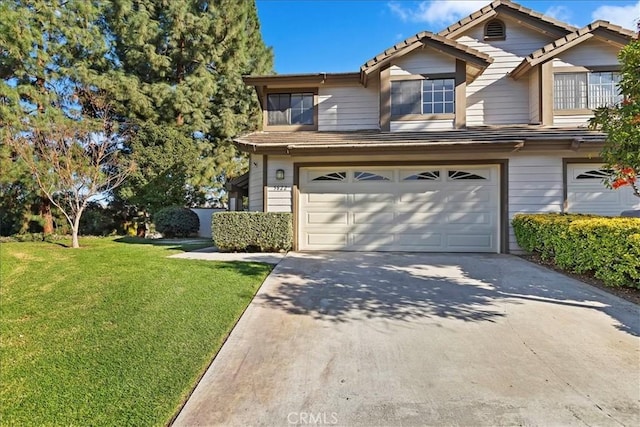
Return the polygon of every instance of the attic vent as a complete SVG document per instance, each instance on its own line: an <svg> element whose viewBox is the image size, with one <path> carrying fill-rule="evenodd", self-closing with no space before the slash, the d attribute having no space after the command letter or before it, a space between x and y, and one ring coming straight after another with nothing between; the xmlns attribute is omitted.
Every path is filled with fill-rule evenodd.
<svg viewBox="0 0 640 427"><path fill-rule="evenodd" d="M506 36L506 32L504 23L500 20L495 19L490 21L486 24L485 29L484 40L505 40Z"/></svg>

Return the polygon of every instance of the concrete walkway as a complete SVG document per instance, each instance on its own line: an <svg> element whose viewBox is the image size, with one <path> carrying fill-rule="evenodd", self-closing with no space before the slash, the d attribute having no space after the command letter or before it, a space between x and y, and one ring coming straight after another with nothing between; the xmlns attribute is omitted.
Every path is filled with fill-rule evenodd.
<svg viewBox="0 0 640 427"><path fill-rule="evenodd" d="M257 262L277 265L286 255L286 253L231 253L219 252L216 247L206 248L182 253L169 256L170 258L194 259L216 261L226 261Z"/></svg>
<svg viewBox="0 0 640 427"><path fill-rule="evenodd" d="M640 310L636 305L516 257L504 255L362 253L293 253L284 258L270 274L176 420L175 426L212 425L344 425L381 426L438 425L481 426L506 425L640 425Z"/></svg>

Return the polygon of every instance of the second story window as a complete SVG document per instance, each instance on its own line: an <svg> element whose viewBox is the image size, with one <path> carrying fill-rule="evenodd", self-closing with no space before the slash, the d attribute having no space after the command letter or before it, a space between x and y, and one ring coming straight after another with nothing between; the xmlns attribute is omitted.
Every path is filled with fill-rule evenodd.
<svg viewBox="0 0 640 427"><path fill-rule="evenodd" d="M314 118L313 93L278 93L267 95L267 121L268 125L313 125Z"/></svg>
<svg viewBox="0 0 640 427"><path fill-rule="evenodd" d="M593 109L604 106L617 104L622 100L622 96L618 90L617 85L620 80L619 74L615 72L581 72L577 73L558 73L554 74L554 110L580 110Z"/></svg>
<svg viewBox="0 0 640 427"><path fill-rule="evenodd" d="M417 80L391 81L391 116L400 116L412 114L453 114L455 110L454 99L454 94L455 86L454 79L429 79L425 80Z"/></svg>

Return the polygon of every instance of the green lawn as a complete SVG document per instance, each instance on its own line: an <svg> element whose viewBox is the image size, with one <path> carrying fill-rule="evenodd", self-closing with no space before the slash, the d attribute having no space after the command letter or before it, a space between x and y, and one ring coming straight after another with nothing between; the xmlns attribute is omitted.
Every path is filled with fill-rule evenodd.
<svg viewBox="0 0 640 427"><path fill-rule="evenodd" d="M0 243L0 425L165 425L179 408L270 270L270 265L248 263L225 263L165 258L184 249L171 246L140 244L134 239L81 239L82 249L68 249L57 243Z"/></svg>

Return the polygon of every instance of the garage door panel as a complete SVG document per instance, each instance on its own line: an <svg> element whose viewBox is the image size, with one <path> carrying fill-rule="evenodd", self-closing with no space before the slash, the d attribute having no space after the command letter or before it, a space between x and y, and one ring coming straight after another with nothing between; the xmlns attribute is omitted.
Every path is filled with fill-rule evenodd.
<svg viewBox="0 0 640 427"><path fill-rule="evenodd" d="M466 224L477 225L490 225L492 222L492 215L488 212L479 212L471 213L460 212L454 213L447 214L447 223L452 224L462 225Z"/></svg>
<svg viewBox="0 0 640 427"><path fill-rule="evenodd" d="M394 212L353 212L353 224L393 224L394 220Z"/></svg>
<svg viewBox="0 0 640 427"><path fill-rule="evenodd" d="M576 202L617 203L620 201L620 194L609 191L608 192L602 191L589 191L589 189L574 189L571 199Z"/></svg>
<svg viewBox="0 0 640 427"><path fill-rule="evenodd" d="M447 247L455 249L464 249L474 251L472 250L488 249L492 247L492 238L490 235L482 234L460 234L462 235L449 234L447 237Z"/></svg>
<svg viewBox="0 0 640 427"><path fill-rule="evenodd" d="M444 222L442 212L400 212L396 214L396 223L409 224L423 225L428 224L436 224Z"/></svg>
<svg viewBox="0 0 640 427"><path fill-rule="evenodd" d="M360 206L370 204L385 204L393 203L395 199L394 194L390 193L376 193L372 194L362 193L354 193L352 196L352 201Z"/></svg>
<svg viewBox="0 0 640 427"><path fill-rule="evenodd" d="M356 246L374 247L378 249L384 248L393 244L393 236L388 234L378 233L352 233L350 236L352 241L352 245L358 247Z"/></svg>
<svg viewBox="0 0 640 427"><path fill-rule="evenodd" d="M348 212L307 212L306 219L307 217L306 224L313 225L320 225L324 224L329 223L340 225L348 225Z"/></svg>
<svg viewBox="0 0 640 427"><path fill-rule="evenodd" d="M481 203L485 203L491 201L492 195L490 191L486 190L479 190L471 191L460 190L456 191L452 191L447 194L446 202L456 202L471 203L476 202Z"/></svg>
<svg viewBox="0 0 640 427"><path fill-rule="evenodd" d="M315 246L318 245L327 246L331 246L337 248L342 248L347 245L348 241L348 234L324 233L313 233L311 232L307 234L307 244Z"/></svg>
<svg viewBox="0 0 640 427"><path fill-rule="evenodd" d="M498 167L429 167L413 168L345 168L344 179L333 184L324 181L320 187L316 182L300 181L300 209L299 249L304 250L335 250L420 251L466 251L497 252L499 207ZM356 180L355 172L372 171L388 179L379 181ZM318 168L312 176L320 177L335 172L327 168ZM307 176L302 168L301 177Z"/></svg>
<svg viewBox="0 0 640 427"><path fill-rule="evenodd" d="M322 204L339 205L341 204L346 205L348 200L348 194L330 193L308 193L304 195L308 204Z"/></svg>
<svg viewBox="0 0 640 427"><path fill-rule="evenodd" d="M439 190L416 190L420 192L410 193L401 193L399 197L399 202L402 204L409 204L422 203L426 202L436 204L444 202L447 196L443 191Z"/></svg>
<svg viewBox="0 0 640 427"><path fill-rule="evenodd" d="M437 249L442 247L443 239L442 233L432 232L431 233L411 234L397 234L396 244L401 247L427 247L433 249Z"/></svg>

